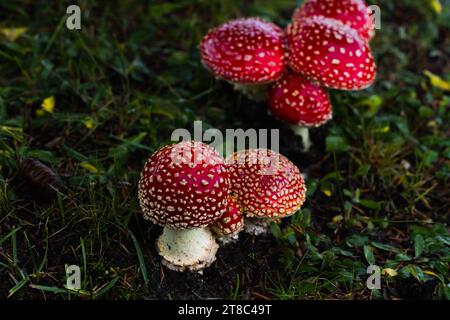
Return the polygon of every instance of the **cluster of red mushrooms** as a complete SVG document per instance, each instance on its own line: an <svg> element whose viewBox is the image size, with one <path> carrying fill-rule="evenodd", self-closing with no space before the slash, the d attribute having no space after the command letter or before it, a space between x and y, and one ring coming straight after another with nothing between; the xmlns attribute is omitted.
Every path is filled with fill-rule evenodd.
<svg viewBox="0 0 450 320"><path fill-rule="evenodd" d="M292 125L295 131L303 136L305 150L310 146L306 128L318 126L332 119L332 109L326 88L345 90L358 90L368 87L374 81L376 68L368 43L373 36L368 10L363 0L308 0L294 12L292 23L284 31L274 24L259 18L248 18L231 21L211 30L204 38L201 44L202 63L217 77L232 83L235 87L254 99L267 99L270 112L276 117ZM157 249L165 266L173 270L201 272L215 261L219 246L215 240L224 243L235 237L243 229L245 216L245 229L255 235L267 229L267 221L289 216L298 211L304 203L306 190L303 177L298 168L284 156L272 150L264 149L241 150L224 159L215 149L199 141L186 141L162 147L147 160L139 184L139 201L145 218L165 228L157 241Z"/></svg>
<svg viewBox="0 0 450 320"><path fill-rule="evenodd" d="M267 100L270 113L277 118L289 124L294 132L302 137L305 152L311 147L308 128L321 126L332 118L332 108L326 88L344 90L361 90L371 85L375 79L376 67L368 43L374 35L372 20L364 0L308 0L294 12L291 24L284 30L272 23L259 18L245 18L231 21L211 30L203 39L200 46L202 61L205 66L216 78L228 81L250 98L259 101Z"/></svg>
<svg viewBox="0 0 450 320"><path fill-rule="evenodd" d="M195 141L185 141L161 148L148 159L142 172L139 184L139 200L145 218L164 227L162 234L157 240L157 249L165 266L176 271L201 271L215 261L216 253L219 247L215 239L230 239L243 229L244 216L262 220L280 218L294 214L304 203L306 190L303 178L298 168L289 160L277 152L266 149L254 149L238 151L225 159L213 148L201 142Z"/></svg>

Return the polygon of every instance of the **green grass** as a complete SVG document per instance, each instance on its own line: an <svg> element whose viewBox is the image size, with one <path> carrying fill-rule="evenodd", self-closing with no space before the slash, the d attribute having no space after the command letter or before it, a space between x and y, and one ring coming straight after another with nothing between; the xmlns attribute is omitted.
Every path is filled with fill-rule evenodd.
<svg viewBox="0 0 450 320"><path fill-rule="evenodd" d="M81 1L83 31L69 31L64 26L67 2L24 1L0 2L0 28L26 27L27 31L14 41L0 35L0 238L0 298L22 299L173 298L200 298L335 299L450 298L448 221L450 209L450 151L449 124L450 92L433 86L423 72L428 70L450 81L450 2L441 0L444 10L439 16L426 1L370 1L382 7L382 27L372 44L379 70L376 85L361 92L331 92L335 118L328 125L312 131L314 146L310 154L299 154L297 144L283 124L267 117L264 104L254 104L231 90L228 84L214 80L199 61L198 43L208 29L232 18L256 15L286 26L297 1L180 0L176 1ZM191 128L195 119L202 119L204 128L281 128L281 151L308 174L308 200L303 210L281 224L272 226L273 237L260 239L243 236L239 244L222 250L218 262L201 276L189 274L175 274L161 267L153 244L160 229L142 220L137 199L137 183L144 161L157 148L170 142L171 132L177 128ZM31 200L34 191L26 188L19 172L19 160L29 157L41 160L61 176L64 185L53 202L44 204ZM365 286L366 268L372 263L397 272L396 276L382 275L382 290L369 291ZM65 288L65 264L78 264L82 269L82 290L76 293ZM55 110L38 116L43 100L55 96Z"/></svg>

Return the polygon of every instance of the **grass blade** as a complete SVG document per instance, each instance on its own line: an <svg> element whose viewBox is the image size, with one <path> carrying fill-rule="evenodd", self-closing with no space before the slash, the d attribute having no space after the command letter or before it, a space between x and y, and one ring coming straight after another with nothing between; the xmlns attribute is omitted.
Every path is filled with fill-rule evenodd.
<svg viewBox="0 0 450 320"><path fill-rule="evenodd" d="M5 242L11 237L17 233L17 232L22 228L18 227L14 229L5 236L0 240L0 245L1 245Z"/></svg>
<svg viewBox="0 0 450 320"><path fill-rule="evenodd" d="M140 268L144 281L145 285L148 285L149 280L148 279L147 269L145 263L141 248L137 240L134 235L130 229L129 233L135 246L139 261Z"/></svg>
<svg viewBox="0 0 450 320"><path fill-rule="evenodd" d="M51 292L56 294L60 294L62 293L67 294L68 292L67 290L62 288L45 286L39 285L30 285L31 288L48 292Z"/></svg>
<svg viewBox="0 0 450 320"><path fill-rule="evenodd" d="M12 297L12 296L16 293L29 282L29 278L27 277L25 277L14 286L14 287L9 290L8 294L8 298Z"/></svg>
<svg viewBox="0 0 450 320"><path fill-rule="evenodd" d="M108 283L99 289L95 291L93 295L94 299L98 298L106 293L112 288L114 287L119 279L119 277L116 277Z"/></svg>

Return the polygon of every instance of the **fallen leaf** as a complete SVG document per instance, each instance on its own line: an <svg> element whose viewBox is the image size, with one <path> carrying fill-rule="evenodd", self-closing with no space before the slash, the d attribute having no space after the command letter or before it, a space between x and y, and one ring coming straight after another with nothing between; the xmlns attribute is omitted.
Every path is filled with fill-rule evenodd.
<svg viewBox="0 0 450 320"><path fill-rule="evenodd" d="M92 118L87 118L89 119L85 119L83 122L86 128L88 129L92 129L94 126L94 122Z"/></svg>
<svg viewBox="0 0 450 320"><path fill-rule="evenodd" d="M386 274L390 276L390 277L394 277L398 274L396 270L390 268L386 268L382 270L382 274L384 275Z"/></svg>
<svg viewBox="0 0 450 320"><path fill-rule="evenodd" d="M443 90L450 91L450 81L447 81L438 76L427 70L425 70L424 73L429 79L432 86Z"/></svg>
<svg viewBox="0 0 450 320"><path fill-rule="evenodd" d="M433 276L438 277L438 275L432 271L428 270L424 270L423 273Z"/></svg>
<svg viewBox="0 0 450 320"><path fill-rule="evenodd" d="M99 170L93 165L87 162L81 162L79 165L83 168L92 173L94 173L94 174L99 172Z"/></svg>
<svg viewBox="0 0 450 320"><path fill-rule="evenodd" d="M429 0L429 3L434 12L438 14L438 15L442 13L442 6L439 0Z"/></svg>
<svg viewBox="0 0 450 320"><path fill-rule="evenodd" d="M46 98L41 105L42 109L46 112L51 113L54 111L55 104L55 100L54 96L53 96Z"/></svg>
<svg viewBox="0 0 450 320"><path fill-rule="evenodd" d="M18 27L16 28L2 28L0 29L0 33L9 41L15 42L14 41L16 40L29 29L25 27Z"/></svg>

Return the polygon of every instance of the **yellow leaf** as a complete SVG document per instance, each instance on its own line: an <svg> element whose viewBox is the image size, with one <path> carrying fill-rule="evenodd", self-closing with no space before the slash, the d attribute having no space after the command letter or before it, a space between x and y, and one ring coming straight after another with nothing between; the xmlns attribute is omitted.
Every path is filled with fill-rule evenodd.
<svg viewBox="0 0 450 320"><path fill-rule="evenodd" d="M427 126L431 128L435 128L437 125L436 121L432 120L430 120L427 124Z"/></svg>
<svg viewBox="0 0 450 320"><path fill-rule="evenodd" d="M442 13L442 6L439 0L429 0L429 3L431 7L435 12L435 13L440 14Z"/></svg>
<svg viewBox="0 0 450 320"><path fill-rule="evenodd" d="M0 29L0 33L8 40L13 42L16 40L29 29L25 28L27 27L20 27L16 28L2 28Z"/></svg>
<svg viewBox="0 0 450 320"><path fill-rule="evenodd" d="M89 118L83 121L83 122L86 128L88 129L92 129L94 126L94 122L92 118Z"/></svg>
<svg viewBox="0 0 450 320"><path fill-rule="evenodd" d="M344 219L342 215L336 215L332 220L334 224L338 224L340 222Z"/></svg>
<svg viewBox="0 0 450 320"><path fill-rule="evenodd" d="M54 96L52 96L47 98L46 98L41 105L42 109L47 112L50 113L52 113L54 110L55 104L55 100Z"/></svg>
<svg viewBox="0 0 450 320"><path fill-rule="evenodd" d="M331 190L327 189L325 189L321 191L327 196L330 197L332 196L332 194Z"/></svg>
<svg viewBox="0 0 450 320"><path fill-rule="evenodd" d="M443 90L450 91L450 81L447 81L438 76L427 70L425 70L424 73L429 79L432 86L436 87Z"/></svg>
<svg viewBox="0 0 450 320"><path fill-rule="evenodd" d="M93 165L87 162L81 162L79 165L83 168L90 172L95 174L99 172L99 170Z"/></svg>
<svg viewBox="0 0 450 320"><path fill-rule="evenodd" d="M428 270L424 270L426 271L423 271L423 273L437 277L437 274L432 271Z"/></svg>
<svg viewBox="0 0 450 320"><path fill-rule="evenodd" d="M385 126L377 129L376 128L375 132L384 133L386 133L390 131L390 126L388 125Z"/></svg>
<svg viewBox="0 0 450 320"><path fill-rule="evenodd" d="M390 276L390 277L394 277L398 274L396 270L390 268L386 268L382 270L382 274L386 274Z"/></svg>

